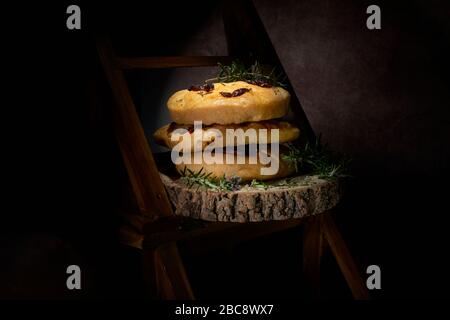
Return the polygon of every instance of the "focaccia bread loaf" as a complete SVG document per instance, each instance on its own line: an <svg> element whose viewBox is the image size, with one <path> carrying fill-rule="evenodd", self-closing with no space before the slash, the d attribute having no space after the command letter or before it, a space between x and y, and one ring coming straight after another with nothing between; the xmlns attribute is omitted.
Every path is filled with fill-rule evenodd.
<svg viewBox="0 0 450 320"><path fill-rule="evenodd" d="M265 180L276 179L286 177L294 173L295 169L292 164L284 160L280 153L279 157L274 157L273 161L278 162L278 171L275 173L270 175L262 174L261 168L267 168L271 166L271 164L264 165L259 160L260 158L255 155L251 156L247 155L232 154L234 161L233 163L225 163L226 154L224 152L224 160L222 164L207 164L204 160L198 164L184 164L186 163L176 164L177 171L181 174L186 170L190 170L193 172L198 172L201 170L206 174L211 173L212 176L217 177L223 177L230 178L235 176L240 177L242 181L250 181L254 179L259 180ZM250 158L254 159L255 164L250 164ZM239 157L243 162L241 165L238 161Z"/></svg>
<svg viewBox="0 0 450 320"><path fill-rule="evenodd" d="M256 130L256 136L251 135L245 136L244 144L257 144L263 142L271 143L271 129L279 129L279 143L284 143L294 141L299 137L300 131L296 126L284 121L270 120L266 121L245 123L238 125L236 124L222 125L217 124L208 126L204 126L200 129L194 130L194 125L184 125L172 123L158 129L154 134L155 141L159 144L171 149L180 142L187 136L191 139L191 149L185 148L185 152L193 151L196 144L201 146L203 150L212 142L217 140L220 136L223 140L223 146L239 145L238 139L226 139L226 129L232 129L234 130L241 129L246 133L248 129L252 129ZM171 140L172 133L177 129L184 129L187 131L184 135L179 137L175 142ZM267 129L267 141L260 141L258 131L260 129ZM197 135L195 130L201 130L203 135ZM204 134L210 130L210 134Z"/></svg>
<svg viewBox="0 0 450 320"><path fill-rule="evenodd" d="M180 124L192 124L196 121L202 121L204 125L217 124L237 124L247 122L254 122L279 118L287 114L289 105L290 97L289 92L280 87L263 87L245 82L241 81L226 83L214 83L214 89L207 91L182 90L175 93L170 97L167 103L168 108L173 121ZM239 95L230 97L225 97L220 93L230 94L243 88L245 92Z"/></svg>

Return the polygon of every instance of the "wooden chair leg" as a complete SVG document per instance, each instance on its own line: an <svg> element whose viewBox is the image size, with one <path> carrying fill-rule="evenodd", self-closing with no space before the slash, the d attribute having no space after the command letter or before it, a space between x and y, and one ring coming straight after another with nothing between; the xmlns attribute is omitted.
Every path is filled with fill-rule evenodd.
<svg viewBox="0 0 450 320"><path fill-rule="evenodd" d="M318 215L309 218L307 222L305 222L303 238L303 271L310 285L314 292L314 295L317 299L320 295L320 265L325 243L321 228L322 220L322 215Z"/></svg>
<svg viewBox="0 0 450 320"><path fill-rule="evenodd" d="M193 300L194 296L186 273L176 244L174 241L157 248L155 252L155 263L156 285L158 294L162 299L173 300Z"/></svg>
<svg viewBox="0 0 450 320"><path fill-rule="evenodd" d="M368 299L370 298L368 290L350 253L345 243L330 214L323 214L322 222L323 234L328 243L341 271L343 274L354 298L357 299Z"/></svg>
<svg viewBox="0 0 450 320"><path fill-rule="evenodd" d="M145 293L147 298L152 299L158 299L159 297L157 281L156 272L156 255L154 250L144 250L142 257L142 268L143 278L145 285Z"/></svg>

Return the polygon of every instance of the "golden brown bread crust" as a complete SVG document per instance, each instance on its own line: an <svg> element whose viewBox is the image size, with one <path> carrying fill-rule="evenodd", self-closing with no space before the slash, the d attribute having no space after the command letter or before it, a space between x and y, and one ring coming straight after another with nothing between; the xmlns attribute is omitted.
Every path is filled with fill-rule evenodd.
<svg viewBox="0 0 450 320"><path fill-rule="evenodd" d="M254 179L259 180L265 180L276 179L286 177L294 173L295 169L290 163L282 159L281 153L275 161L279 161L279 168L277 173L272 175L261 175L261 168L270 166L270 164L266 165L261 164L258 159L257 164L249 164L249 156L241 156L234 154L234 158L235 160L233 164L208 164L204 163L198 164L179 164L175 166L180 175L186 169L192 170L194 172L198 172L203 168L202 172L211 174L216 177L223 177L230 178L234 176L238 176L244 181L250 181ZM238 164L236 159L240 157L245 158L245 164Z"/></svg>
<svg viewBox="0 0 450 320"><path fill-rule="evenodd" d="M214 83L214 89L208 92L204 91L196 91L182 90L175 93L168 100L167 105L173 121L180 124L192 124L196 121L202 121L204 125L215 124L234 124L246 122L254 122L279 118L284 116L288 111L290 96L289 92L280 87L274 87L266 88L240 81L227 83ZM225 92L229 93L242 88L251 90L235 97L223 97L220 92Z"/></svg>
<svg viewBox="0 0 450 320"><path fill-rule="evenodd" d="M226 140L226 129L242 129L245 131L248 129L256 129L256 139L252 136L246 136L245 140L245 144L259 144L258 133L258 129L267 129L267 143L271 143L271 129L279 129L279 143L283 143L293 141L297 139L301 131L295 126L286 121L268 120L269 121L253 122L238 124L221 125L217 124L208 126L203 126L201 130L205 132L210 129L219 130L211 135L203 137L206 141L202 141L202 150L204 150L212 141L217 140L217 136L220 135L224 138L223 145L224 147L233 145L238 145L237 142ZM193 151L197 136L195 133L193 125L180 125L175 123L171 123L157 130L154 134L154 138L157 143L171 149L181 141L182 141L182 136L176 141L171 141L171 135L174 130L179 129L184 129L190 131L191 143L191 151ZM186 152L190 150L185 149Z"/></svg>

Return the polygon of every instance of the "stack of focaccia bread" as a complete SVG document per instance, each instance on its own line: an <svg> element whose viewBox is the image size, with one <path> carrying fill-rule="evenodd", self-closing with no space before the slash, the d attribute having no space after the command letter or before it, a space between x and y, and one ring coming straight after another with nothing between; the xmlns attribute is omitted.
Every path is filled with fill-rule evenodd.
<svg viewBox="0 0 450 320"><path fill-rule="evenodd" d="M278 120L287 114L289 108L290 94L283 88L256 81L237 81L233 82L206 84L175 92L169 99L167 105L173 122L157 130L154 134L156 142L178 152L182 156L188 156L192 161L175 161L177 171L181 173L188 169L193 172L201 171L217 177L239 177L242 181L259 180L266 180L286 177L294 173L295 169L283 159L282 154L286 151L282 144L293 141L299 137L300 132L298 128L289 122ZM223 157L222 163L212 163L200 155L196 158L196 153L204 154L213 143L216 149L211 154ZM270 147L270 143L277 143L277 155L270 160L277 161L276 165L262 161L261 154L265 152L268 157L274 151ZM268 174L264 173L262 169L273 165L277 170ZM252 152L251 146L261 147L265 143L269 148L259 148L257 153ZM228 136L227 129L233 129L236 135ZM254 129L257 135L247 134L249 129ZM273 129L278 129L277 135L272 134ZM197 125L201 120L201 128Z"/></svg>

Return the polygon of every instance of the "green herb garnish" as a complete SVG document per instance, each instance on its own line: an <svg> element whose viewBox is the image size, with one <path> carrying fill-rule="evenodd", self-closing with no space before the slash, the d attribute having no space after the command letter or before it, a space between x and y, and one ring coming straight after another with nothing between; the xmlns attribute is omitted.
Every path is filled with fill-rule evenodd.
<svg viewBox="0 0 450 320"><path fill-rule="evenodd" d="M261 189L267 190L266 189L269 187L265 182L254 179L253 179L250 184L250 187Z"/></svg>
<svg viewBox="0 0 450 320"><path fill-rule="evenodd" d="M181 175L182 175L181 180L190 188L194 186L203 187L214 190L219 191L235 191L240 189L241 178L236 176L228 178L224 176L220 178L213 176L212 173L207 173L203 172L203 168L196 172L193 171L185 167Z"/></svg>
<svg viewBox="0 0 450 320"><path fill-rule="evenodd" d="M282 156L283 160L287 161L294 167L296 172L303 171L312 173L322 179L333 179L347 175L348 167L351 160L346 157L333 153L320 143L320 137L316 141L314 145L307 144L303 149L300 149L291 144L288 144L289 152L283 155Z"/></svg>
<svg viewBox="0 0 450 320"><path fill-rule="evenodd" d="M272 68L270 72L266 72L262 66L257 61L248 68L243 62L236 60L229 65L223 65L218 62L219 72L216 78L208 79L204 83L216 82L225 83L239 81L243 81L265 87L286 87L285 80L286 82L286 76L281 72L277 72L276 68Z"/></svg>
<svg viewBox="0 0 450 320"><path fill-rule="evenodd" d="M299 186L303 186L308 185L309 181L309 177L306 177L304 180L300 181L297 180L299 179L293 178L288 178L280 181L275 184L276 187L288 187ZM306 179L308 178L308 180Z"/></svg>

